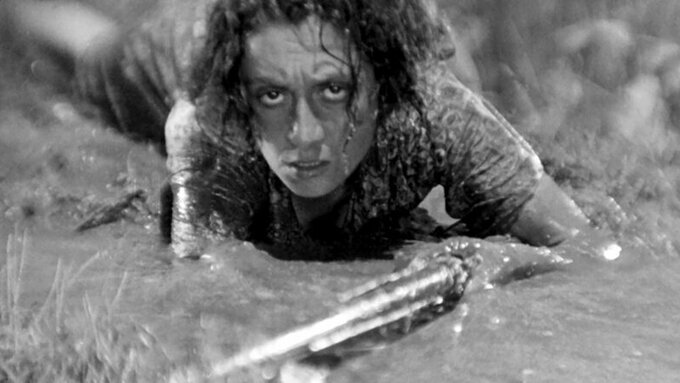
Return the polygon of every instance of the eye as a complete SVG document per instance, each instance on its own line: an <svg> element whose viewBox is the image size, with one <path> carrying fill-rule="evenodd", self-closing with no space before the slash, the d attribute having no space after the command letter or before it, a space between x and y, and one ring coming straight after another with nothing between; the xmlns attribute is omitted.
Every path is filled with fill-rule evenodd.
<svg viewBox="0 0 680 383"><path fill-rule="evenodd" d="M282 91L276 90L269 90L257 96L260 103L267 107L275 107L283 103L284 99L284 95Z"/></svg>
<svg viewBox="0 0 680 383"><path fill-rule="evenodd" d="M331 83L327 85L322 89L322 97L326 100L330 102L342 102L347 100L349 93L348 87L342 84L335 83Z"/></svg>

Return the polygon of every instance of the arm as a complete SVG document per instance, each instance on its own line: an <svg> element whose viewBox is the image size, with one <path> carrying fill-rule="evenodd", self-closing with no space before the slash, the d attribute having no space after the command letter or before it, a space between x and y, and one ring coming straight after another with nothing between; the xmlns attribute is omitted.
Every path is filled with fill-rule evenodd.
<svg viewBox="0 0 680 383"><path fill-rule="evenodd" d="M608 233L597 230L590 226L589 221L576 205L555 183L549 176L544 174L540 180L533 197L525 204L511 229L511 233L522 241L535 246L554 246L557 253L572 259L576 256L592 257L611 261L617 259L621 255L622 249Z"/></svg>
<svg viewBox="0 0 680 383"><path fill-rule="evenodd" d="M543 174L539 180L533 196L522 208L516 221L511 228L511 233L522 241L535 246L553 246L575 236L580 232L590 229L588 220L576 205L555 183L550 176Z"/></svg>
<svg viewBox="0 0 680 383"><path fill-rule="evenodd" d="M163 228L164 232L170 235L169 239L173 252L180 257L198 257L204 249L209 236L210 196L210 190L206 182L207 175L200 165L201 151L201 131L195 117L195 109L194 105L184 100L179 100L172 109L165 125L165 135L167 154L167 167L170 173L170 193L172 197L163 200L167 205L163 206L164 215L170 217L162 220L165 224L169 224L170 228Z"/></svg>
<svg viewBox="0 0 680 383"><path fill-rule="evenodd" d="M438 180L446 189L447 211L451 216L461 218L470 235L484 237L489 235L509 233L528 244L536 246L559 246L567 257L577 254L611 259L616 258L620 249L606 234L592 228L588 220L576 205L543 170L538 157L527 143L492 106L462 86L448 73L439 73L435 78L439 80L434 86L434 94L447 94L447 98L434 99L430 101L430 118L433 123L433 146L435 159L438 153L446 153L445 159L438 168Z"/></svg>
<svg viewBox="0 0 680 383"><path fill-rule="evenodd" d="M162 229L163 233L170 233L170 245L178 257L200 257L209 245L231 239L251 240L256 216L267 203L269 196L266 184L267 168L266 162L253 154L251 147L239 133L235 120L225 121L218 132L209 133L201 126L196 116L196 108L191 102L180 99L173 108L167 120L165 131L167 154L167 166L170 173L171 205L164 208L166 218L160 222L170 222L171 227Z"/></svg>

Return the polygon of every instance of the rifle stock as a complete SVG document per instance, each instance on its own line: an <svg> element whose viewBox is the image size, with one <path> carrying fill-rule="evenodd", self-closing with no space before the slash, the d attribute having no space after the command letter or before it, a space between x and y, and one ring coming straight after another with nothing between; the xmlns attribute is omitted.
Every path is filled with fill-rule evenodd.
<svg viewBox="0 0 680 383"><path fill-rule="evenodd" d="M358 337L371 331L410 317L426 308L440 305L447 299L457 299L462 295L470 275L470 271L478 261L476 257L462 256L447 246L444 251L421 258L416 258L404 269L374 280L341 296L342 305L332 314L327 317L305 325L300 326L277 336L261 344L244 350L212 366L211 376L216 377L225 376L240 370L268 363L280 363L290 359L299 359L328 349L350 339Z"/></svg>

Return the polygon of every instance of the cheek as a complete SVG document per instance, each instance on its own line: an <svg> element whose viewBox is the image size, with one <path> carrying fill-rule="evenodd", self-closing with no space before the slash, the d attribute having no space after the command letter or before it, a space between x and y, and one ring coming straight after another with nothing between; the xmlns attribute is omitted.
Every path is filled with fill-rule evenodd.
<svg viewBox="0 0 680 383"><path fill-rule="evenodd" d="M267 129L260 123L254 121L251 122L255 149L260 152L260 153L271 166L274 164L274 160L279 157L280 153L285 149L279 144L277 144L278 140L274 136L271 129Z"/></svg>
<svg viewBox="0 0 680 383"><path fill-rule="evenodd" d="M263 141L273 144L278 143L285 139L287 119L279 113L265 112L266 113L255 112L251 118L251 123L253 134L257 144L261 147L263 145Z"/></svg>
<svg viewBox="0 0 680 383"><path fill-rule="evenodd" d="M374 125L377 118L378 102L377 90L374 91L375 85L372 81L368 81L359 91L355 103L356 107L356 124L372 124Z"/></svg>
<svg viewBox="0 0 680 383"><path fill-rule="evenodd" d="M284 149L268 140L264 139L256 139L257 149L265 160L271 169L275 171L280 165L280 158L285 149Z"/></svg>
<svg viewBox="0 0 680 383"><path fill-rule="evenodd" d="M373 143L376 129L376 110L373 104L365 103L362 106L356 110L355 121L356 130L355 130L350 142L350 150L353 156L363 157ZM356 158L359 162L362 158Z"/></svg>
<svg viewBox="0 0 680 383"><path fill-rule="evenodd" d="M359 155L365 154L373 143L374 139L375 131L375 123L371 121L364 121L364 123L358 126L353 138L354 144Z"/></svg>
<svg viewBox="0 0 680 383"><path fill-rule="evenodd" d="M357 161L361 161L361 160L373 143L375 138L377 110L376 103L365 99L364 99L362 105L356 112L356 130L352 139L353 152L355 156L358 156Z"/></svg>
<svg viewBox="0 0 680 383"><path fill-rule="evenodd" d="M332 114L320 122L324 130L327 142L330 140L336 144L341 143L344 139L348 131L349 123L349 119L345 110L342 110Z"/></svg>
<svg viewBox="0 0 680 383"><path fill-rule="evenodd" d="M375 103L371 102L366 102L369 100L363 100L362 107L357 110L356 115L356 120L357 130L356 134L358 139L368 139L371 144L375 130L377 115L377 109Z"/></svg>
<svg viewBox="0 0 680 383"><path fill-rule="evenodd" d="M263 133L268 132L275 131L277 127L282 125L286 121L285 114L280 111L276 109L254 108L253 113L251 119L254 125Z"/></svg>

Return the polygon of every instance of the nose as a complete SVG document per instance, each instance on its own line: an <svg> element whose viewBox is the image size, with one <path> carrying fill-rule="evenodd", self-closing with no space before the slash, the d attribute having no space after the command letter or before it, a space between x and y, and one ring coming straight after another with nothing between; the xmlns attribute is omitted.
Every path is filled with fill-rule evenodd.
<svg viewBox="0 0 680 383"><path fill-rule="evenodd" d="M323 127L321 123L306 100L300 99L295 107L292 128L289 134L289 139L296 147L303 148L313 146L323 141L325 137Z"/></svg>

